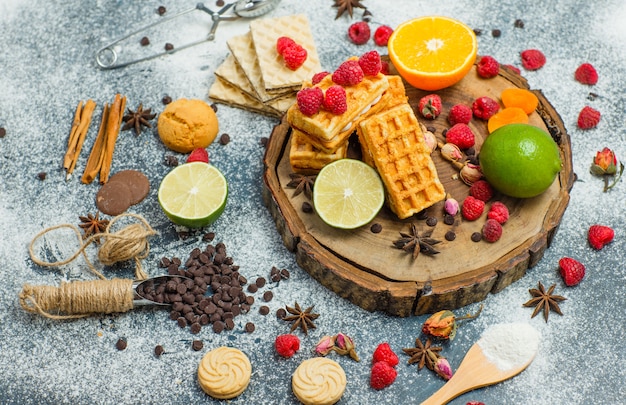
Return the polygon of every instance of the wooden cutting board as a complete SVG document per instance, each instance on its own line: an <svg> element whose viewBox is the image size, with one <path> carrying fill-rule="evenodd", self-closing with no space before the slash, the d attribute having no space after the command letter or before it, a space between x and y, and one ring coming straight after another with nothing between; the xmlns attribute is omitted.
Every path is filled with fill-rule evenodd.
<svg viewBox="0 0 626 405"><path fill-rule="evenodd" d="M470 241L471 233L480 231L485 221L489 202L482 217L476 221L466 221L458 214L453 225L443 223L443 201L426 210L427 216L438 218L434 228L415 216L401 221L385 206L372 223L382 224L382 232L374 234L368 225L355 230L338 230L327 225L314 213L303 213L302 202L309 200L303 194L293 197L294 189L286 187L292 172L288 156L291 131L285 119L272 130L264 158L263 197L286 247L294 252L299 265L322 284L342 297L369 311L381 311L400 316L418 315L446 309L454 309L485 299L488 293L496 293L520 278L539 261L552 240L567 206L575 177L573 172L570 139L559 115L540 91L533 90L539 99L539 107L530 116L529 123L546 130L559 145L563 168L553 185L541 195L530 199L517 199L497 194L492 201L500 200L509 208L510 218L503 228L502 238L496 243ZM442 131L448 128L447 113L453 105L461 103L470 106L477 97L488 96L499 101L502 90L512 87L529 88L526 80L507 68L501 68L498 76L490 79L479 78L474 66L466 77L456 85L437 92L443 100L443 112L435 121L426 120L416 114L423 125L436 128L435 134L439 141L445 141ZM432 237L443 241L435 247L441 252L433 257L421 254L414 261L410 254L394 247L393 241L400 238L400 232L409 233L410 223L415 223L420 232L432 230ZM437 149L432 155L439 177L447 192L461 203L468 194L469 187L458 178L458 169L443 159ZM477 152L488 132L486 122L474 118L469 125L476 135ZM405 84L409 102L415 109L420 98L428 93ZM449 242L443 237L450 229L456 233L456 239Z"/></svg>

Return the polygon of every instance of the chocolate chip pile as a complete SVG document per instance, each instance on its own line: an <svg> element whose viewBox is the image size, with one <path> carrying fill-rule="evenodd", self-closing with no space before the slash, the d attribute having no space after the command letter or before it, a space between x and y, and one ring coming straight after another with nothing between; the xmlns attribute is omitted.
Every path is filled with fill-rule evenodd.
<svg viewBox="0 0 626 405"><path fill-rule="evenodd" d="M233 259L226 254L226 246L222 243L218 243L214 246L209 243L204 250L197 248L193 249L183 267L181 260L176 257L170 259L165 257L161 259L160 266L167 269L169 275L182 277L174 277L163 283L153 282L148 282L140 284L137 289L137 294L149 300L159 303L172 304L170 319L175 320L182 329L189 326L192 333L196 334L200 332L203 326L212 325L213 332L220 333L225 329L232 330L235 325L233 318L242 313L247 313L254 302L254 297L246 295L242 288L247 282L246 278L239 274L239 266L233 265ZM244 329L250 333L255 329L249 322ZM205 295L209 289L213 293L209 296Z"/></svg>

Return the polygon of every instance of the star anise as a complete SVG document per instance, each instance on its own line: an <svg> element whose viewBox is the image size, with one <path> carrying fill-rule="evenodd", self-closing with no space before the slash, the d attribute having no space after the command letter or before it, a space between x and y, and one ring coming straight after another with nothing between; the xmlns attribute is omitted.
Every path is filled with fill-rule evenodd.
<svg viewBox="0 0 626 405"><path fill-rule="evenodd" d="M416 225L412 223L411 226L411 234L400 232L401 238L393 242L395 247L406 251L407 252L412 252L413 259L417 258L420 252L430 256L440 253L432 246L441 242L441 241L431 238L432 231L427 231L419 235Z"/></svg>
<svg viewBox="0 0 626 405"><path fill-rule="evenodd" d="M560 315L563 315L561 311L558 303L567 299L562 296L553 294L556 284L549 287L547 291L541 282L538 283L538 288L534 289L529 289L529 293L534 297L522 305L525 307L529 307L536 306L530 318L534 317L543 309L544 318L547 323L550 311L553 311Z"/></svg>
<svg viewBox="0 0 626 405"><path fill-rule="evenodd" d="M109 220L99 218L99 212L96 212L95 216L88 212L87 216L79 216L80 222L79 226L84 232L83 238L85 239L92 235L98 234L104 232L109 224ZM99 238L96 238L96 242L100 243L99 242Z"/></svg>
<svg viewBox="0 0 626 405"><path fill-rule="evenodd" d="M298 303L299 302L295 302L295 306L291 307L287 306L285 307L288 313L293 315L289 315L282 318L285 321L289 322L293 322L290 329L290 333L300 327L305 334L308 334L308 328L315 329L316 327L313 321L319 317L320 315L312 312L314 306L310 306L303 311Z"/></svg>
<svg viewBox="0 0 626 405"><path fill-rule="evenodd" d="M347 11L352 19L353 13L353 8L359 8L366 9L366 7L362 4L360 0L335 0L335 3L333 7L337 7L338 11L335 19L337 19L344 14L343 13Z"/></svg>
<svg viewBox="0 0 626 405"><path fill-rule="evenodd" d="M308 176L296 173L290 173L289 176L291 179L289 183L287 183L287 187L296 189L291 197L295 197L304 191L304 195L311 200L315 180L317 176L313 175Z"/></svg>
<svg viewBox="0 0 626 405"><path fill-rule="evenodd" d="M404 353L410 356L407 364L418 364L418 370L421 370L425 364L427 368L434 371L434 368L436 360L441 357L438 353L442 351L442 347L437 346L432 346L430 338L427 339L425 345L420 338L417 338L415 342L415 348L404 348L402 349Z"/></svg>
<svg viewBox="0 0 626 405"><path fill-rule="evenodd" d="M146 109L144 110L142 104L139 104L138 108L134 111L129 108L128 113L124 115L123 120L125 124L122 129L123 131L128 130L134 128L136 135L140 135L142 130L142 126L145 126L149 128L153 128L152 127L149 121L155 118L156 114L151 112L151 108Z"/></svg>

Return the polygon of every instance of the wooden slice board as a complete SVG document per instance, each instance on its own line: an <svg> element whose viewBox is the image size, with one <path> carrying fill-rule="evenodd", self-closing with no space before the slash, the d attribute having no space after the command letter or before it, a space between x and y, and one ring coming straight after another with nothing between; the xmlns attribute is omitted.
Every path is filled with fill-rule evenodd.
<svg viewBox="0 0 626 405"><path fill-rule="evenodd" d="M480 232L485 221L489 202L482 217L476 221L466 221L458 214L453 225L443 224L443 201L426 210L427 216L438 218L435 227L429 227L424 219L412 218L400 220L385 206L372 223L382 224L382 233L371 233L369 225L353 230L338 230L327 225L314 213L304 213L300 207L307 199L303 194L293 197L294 189L286 187L292 170L289 161L290 128L285 119L273 129L265 154L263 198L271 213L285 245L296 254L298 264L322 284L342 297L369 311L381 311L400 316L418 315L446 309L454 309L485 299L488 293L496 293L520 278L539 261L554 236L569 201L569 194L575 178L573 171L570 140L560 117L540 91L533 90L539 99L539 107L530 116L529 123L548 131L559 145L563 168L550 188L539 196L529 199L517 199L497 194L492 201L501 200L510 210L510 219L504 226L502 238L497 243L474 242L470 239L472 232ZM501 68L499 75L491 79L481 79L474 68L456 85L437 92L443 100L443 113L434 121L427 120L416 114L423 125L436 128L435 134L439 141L445 141L442 131L448 128L447 113L453 105L461 103L470 106L477 97L488 96L499 101L502 90L512 87L529 89L526 80L507 68ZM419 255L415 260L403 250L394 247L393 241L400 238L400 232L408 232L411 223L415 223L420 232L433 229L432 237L443 241L435 247L441 252L434 256ZM447 192L460 202L468 195L469 187L458 178L458 169L443 159L437 149L432 155L439 177ZM476 135L476 148L478 152L487 133L487 122L474 118L469 125ZM405 84L409 102L415 109L420 98L428 93ZM450 229L456 233L456 240L449 242L443 237Z"/></svg>

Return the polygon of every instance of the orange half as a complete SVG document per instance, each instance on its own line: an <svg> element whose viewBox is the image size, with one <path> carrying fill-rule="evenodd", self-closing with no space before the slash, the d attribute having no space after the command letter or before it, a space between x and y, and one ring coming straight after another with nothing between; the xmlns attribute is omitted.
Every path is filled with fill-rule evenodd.
<svg viewBox="0 0 626 405"><path fill-rule="evenodd" d="M429 91L439 90L453 85L462 79L469 71L475 62L477 53L477 43L476 36L472 29L461 22L451 18L439 16L427 16L410 20L403 23L395 29L388 42L389 57L401 76L409 83L416 88Z"/></svg>

